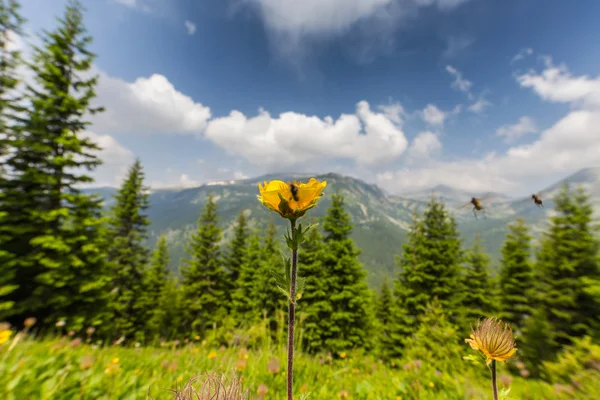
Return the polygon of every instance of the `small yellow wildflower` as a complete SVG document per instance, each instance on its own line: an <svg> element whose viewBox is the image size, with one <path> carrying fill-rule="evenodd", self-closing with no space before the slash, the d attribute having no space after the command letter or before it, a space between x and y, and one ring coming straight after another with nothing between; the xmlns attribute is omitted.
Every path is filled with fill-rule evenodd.
<svg viewBox="0 0 600 400"><path fill-rule="evenodd" d="M307 384L303 384L300 388L300 392L302 393L306 393L308 390L308 386Z"/></svg>
<svg viewBox="0 0 600 400"><path fill-rule="evenodd" d="M209 359L213 359L217 357L217 353L215 351L211 351L210 353L209 351L208 357Z"/></svg>
<svg viewBox="0 0 600 400"><path fill-rule="evenodd" d="M432 389L435 385L433 382L429 382L429 385Z"/></svg>
<svg viewBox="0 0 600 400"><path fill-rule="evenodd" d="M183 380L183 376L179 375L181 376L178 376L177 381L178 382L182 382Z"/></svg>
<svg viewBox="0 0 600 400"><path fill-rule="evenodd" d="M283 218L292 219L294 220L304 215L306 211L316 206L319 199L322 195L322 191L326 186L326 181L320 182L313 178L311 178L308 183L287 183L280 180L273 180L268 183L264 181L264 186L260 184L258 186L260 195L257 196L260 202L267 208L280 214Z"/></svg>
<svg viewBox="0 0 600 400"><path fill-rule="evenodd" d="M7 342L10 338L12 334L12 331L7 329L3 330L0 330L0 344L3 344Z"/></svg>
<svg viewBox="0 0 600 400"><path fill-rule="evenodd" d="M197 335L193 338L196 340L200 340L200 336L198 335Z"/></svg>
<svg viewBox="0 0 600 400"><path fill-rule="evenodd" d="M472 330L470 338L464 340L475 350L481 351L486 357L486 364L488 365L494 360L504 362L510 359L517 351L514 340L511 327L507 324L495 318L486 318L483 322L479 321L476 329Z"/></svg>
<svg viewBox="0 0 600 400"><path fill-rule="evenodd" d="M396 396L396 400L402 400L402 396Z"/></svg>
<svg viewBox="0 0 600 400"><path fill-rule="evenodd" d="M110 361L114 364L118 364L119 362L119 358L114 358Z"/></svg>
<svg viewBox="0 0 600 400"><path fill-rule="evenodd" d="M343 359L346 358L347 354L345 352L341 352L340 354L339 352L339 357Z"/></svg>

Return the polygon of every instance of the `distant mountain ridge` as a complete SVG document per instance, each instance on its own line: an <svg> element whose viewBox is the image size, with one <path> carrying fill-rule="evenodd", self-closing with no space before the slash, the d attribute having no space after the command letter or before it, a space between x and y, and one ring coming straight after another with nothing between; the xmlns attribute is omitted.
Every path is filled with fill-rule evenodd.
<svg viewBox="0 0 600 400"><path fill-rule="evenodd" d="M500 193L493 193L495 199L487 205L487 219L480 215L478 220L473 217L472 207L458 208L470 200L472 194L446 185L439 185L431 189L398 195L386 195L381 188L358 179L334 173L312 175L306 174L272 174L243 180L216 182L186 189L151 189L148 215L152 223L150 230L150 246L160 234L166 234L172 257L172 267L176 269L180 259L183 255L187 236L196 229L196 223L209 193L213 193L218 204L220 224L224 232L224 242L229 239L237 216L241 211L245 212L253 229L264 230L268 221L273 220L282 233L286 222L275 214L266 210L257 200L257 184L277 178L286 181L314 176L328 182L325 194L318 207L310 213L309 218L319 218L324 216L331 202L331 194L338 192L344 195L347 210L350 214L354 225L353 237L362 251L360 258L368 272L368 279L371 287L377 287L384 276L394 275L397 270L394 263L394 254L401 254L412 213L423 211L432 194L445 203L449 209L456 217L465 246L470 246L475 234L479 234L488 253L496 261L507 230L506 225L518 217L524 217L537 235L541 232L553 207L552 198L566 181L576 187L582 185L589 193L596 212L600 212L600 168L585 168L541 191L544 202L544 209L536 208L529 196L515 199ZM105 187L85 190L100 194L105 200L105 207L109 207L113 202L112 196L117 189Z"/></svg>

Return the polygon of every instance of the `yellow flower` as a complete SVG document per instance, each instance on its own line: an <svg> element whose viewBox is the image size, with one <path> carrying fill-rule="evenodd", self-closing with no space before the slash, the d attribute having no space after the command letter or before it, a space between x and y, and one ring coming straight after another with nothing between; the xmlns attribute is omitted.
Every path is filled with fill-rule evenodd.
<svg viewBox="0 0 600 400"><path fill-rule="evenodd" d="M347 357L345 356L347 356L345 352L341 352L340 354L339 352L339 357L343 359Z"/></svg>
<svg viewBox="0 0 600 400"><path fill-rule="evenodd" d="M217 357L217 353L215 351L211 351L210 353L209 351L208 357L209 359L213 359Z"/></svg>
<svg viewBox="0 0 600 400"><path fill-rule="evenodd" d="M434 383L433 382L429 382L429 385L432 389L434 387Z"/></svg>
<svg viewBox="0 0 600 400"><path fill-rule="evenodd" d="M182 382L183 381L183 377L180 375L179 377L178 375L177 382Z"/></svg>
<svg viewBox="0 0 600 400"><path fill-rule="evenodd" d="M119 358L113 358L112 361L113 364L118 364L119 362Z"/></svg>
<svg viewBox="0 0 600 400"><path fill-rule="evenodd" d="M12 335L12 331L7 329L5 330L0 330L0 344L3 344L7 342L11 336Z"/></svg>
<svg viewBox="0 0 600 400"><path fill-rule="evenodd" d="M481 351L486 357L486 364L488 365L494 360L504 362L510 359L517 351L514 340L511 327L502 321L495 318L486 318L483 322L479 321L476 329L472 330L470 338L464 340L475 350Z"/></svg>
<svg viewBox="0 0 600 400"><path fill-rule="evenodd" d="M322 191L326 186L326 181L320 182L313 178L311 178L308 183L301 183L295 182L291 183L287 183L280 180L275 180L268 182L264 182L264 186L258 183L259 193L261 194L257 196L260 202L269 209L278 213L284 218L291 219L296 219L303 216L306 211L316 206L319 199L322 195Z"/></svg>

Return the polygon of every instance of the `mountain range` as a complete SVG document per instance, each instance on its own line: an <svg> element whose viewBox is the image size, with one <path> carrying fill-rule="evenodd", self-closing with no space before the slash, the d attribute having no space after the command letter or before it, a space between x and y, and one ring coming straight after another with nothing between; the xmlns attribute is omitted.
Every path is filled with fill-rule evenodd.
<svg viewBox="0 0 600 400"><path fill-rule="evenodd" d="M384 276L394 276L397 270L395 266L395 255L401 254L413 211L422 212L432 195L442 201L455 216L465 246L470 246L477 233L480 237L487 252L495 265L507 230L507 224L519 217L525 218L536 239L543 230L553 209L552 198L564 183L569 183L572 188L582 186L589 193L597 215L600 210L600 168L585 168L539 192L544 202L544 208L538 208L529 197L515 198L499 193L475 194L485 199L486 218L480 212L475 220L470 205L463 207L474 195L442 184L431 189L400 195L388 195L377 186L358 179L333 173L317 175L317 179L328 181L325 194L317 207L310 212L309 218L319 218L324 216L331 202L331 193L344 194L346 208L354 225L352 236L361 251L360 258L368 272L368 280L371 287L375 288L379 286ZM308 175L270 174L252 179L215 182L192 188L151 190L149 199L151 206L146 212L151 222L149 243L152 247L160 234L166 235L171 257L171 266L175 271L185 255L185 245L188 237L194 230L209 193L213 194L218 205L219 223L223 230L223 244L231 237L236 218L242 210L246 213L251 228L263 232L269 220L276 223L281 235L287 227L284 220L274 213L267 210L257 200L257 184L273 179L289 180L298 179L307 179ZM116 188L103 187L86 190L102 195L105 207L111 207Z"/></svg>

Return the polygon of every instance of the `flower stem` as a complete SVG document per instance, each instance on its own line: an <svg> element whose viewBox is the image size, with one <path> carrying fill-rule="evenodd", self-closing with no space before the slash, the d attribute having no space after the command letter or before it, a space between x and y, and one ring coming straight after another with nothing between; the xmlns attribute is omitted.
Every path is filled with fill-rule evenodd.
<svg viewBox="0 0 600 400"><path fill-rule="evenodd" d="M294 334L295 312L296 289L297 269L297 248L292 250L292 258L290 290L289 309L288 334L288 354L287 377L287 388L288 400L293 400L293 395L292 391L293 383L293 367L294 345ZM295 232L295 221L292 220L291 223L292 241L294 241L296 233Z"/></svg>
<svg viewBox="0 0 600 400"><path fill-rule="evenodd" d="M496 375L496 360L492 360L491 368L492 372L492 384L493 396L494 400L498 400L497 380Z"/></svg>

